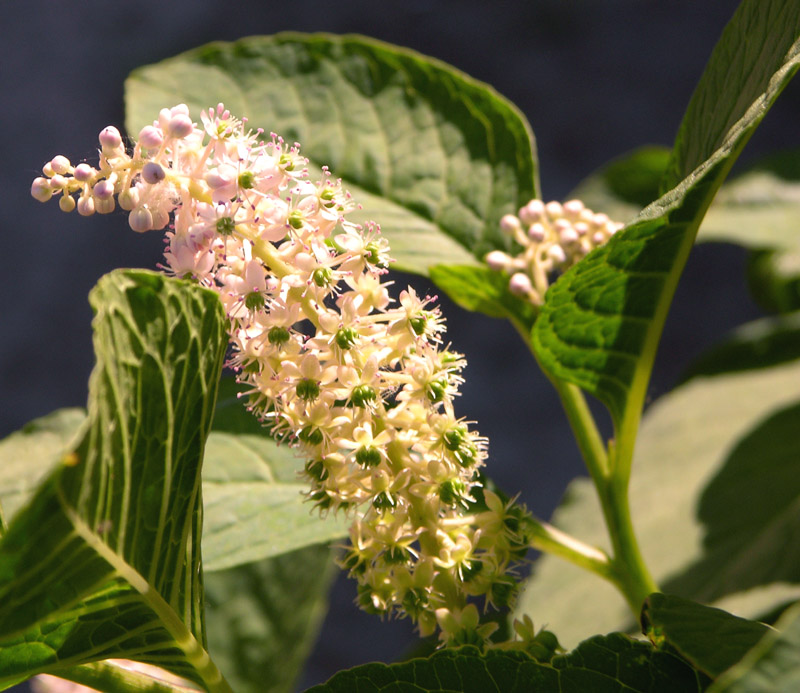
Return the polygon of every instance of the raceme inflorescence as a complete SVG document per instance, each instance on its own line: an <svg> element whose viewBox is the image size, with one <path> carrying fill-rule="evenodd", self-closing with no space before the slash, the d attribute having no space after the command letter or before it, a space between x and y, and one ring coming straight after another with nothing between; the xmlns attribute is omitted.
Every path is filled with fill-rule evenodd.
<svg viewBox="0 0 800 693"><path fill-rule="evenodd" d="M490 251L484 259L492 269L507 272L510 276L508 287L513 294L526 298L537 307L541 305L552 278L575 264L596 247L603 244L623 227L622 223L611 221L606 214L594 212L577 199L571 200L562 204L556 201L546 203L534 198L519 210L518 215L505 214L500 221L500 229L522 247L522 251L514 256L499 250Z"/></svg>
<svg viewBox="0 0 800 693"><path fill-rule="evenodd" d="M298 146L248 130L221 105L202 113L200 127L192 120L185 104L162 110L154 123L143 128L130 152L116 127L101 131L98 167L55 156L32 183L32 195L43 202L57 195L61 209L87 215L123 208L133 231L166 230L165 272L201 283L217 292L227 312L232 355L229 363L245 386L248 406L269 428L272 435L298 449L310 487L309 498L321 512L344 512L351 518L350 541L341 563L359 581L359 604L369 611L410 616L425 635L440 628L443 642L483 642L494 626L479 626L478 610L469 597L484 596L489 603L505 606L514 594L513 563L527 552L521 509L481 486L479 472L486 456L487 441L453 411L465 360L443 343L444 322L432 299L406 289L394 303L384 280L390 261L388 245L376 225L359 226L346 218L357 205L325 168L314 181Z"/></svg>

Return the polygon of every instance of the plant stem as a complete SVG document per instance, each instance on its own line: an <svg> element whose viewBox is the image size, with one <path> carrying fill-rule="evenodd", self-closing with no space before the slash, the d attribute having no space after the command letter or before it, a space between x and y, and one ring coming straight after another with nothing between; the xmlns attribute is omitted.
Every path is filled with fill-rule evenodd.
<svg viewBox="0 0 800 693"><path fill-rule="evenodd" d="M627 430L625 438L616 445L612 442L607 452L604 443L582 391L577 386L554 378L550 378L559 396L587 468L596 488L613 551L605 572L598 571L596 566L584 565L570 558L563 549L556 546L543 545L541 549L561 556L606 578L616 585L637 619L645 597L659 590L647 567L636 537L630 512L628 490L636 428L632 432ZM526 340L538 364L538 359L531 346L530 340Z"/></svg>
<svg viewBox="0 0 800 693"><path fill-rule="evenodd" d="M52 675L107 693L196 693L196 688L168 682L142 672L133 670L109 660L54 670Z"/></svg>
<svg viewBox="0 0 800 693"><path fill-rule="evenodd" d="M617 580L612 563L605 552L581 541L547 523L538 520L531 516L527 516L527 527L530 546L538 550L556 555L579 567L586 569L616 584Z"/></svg>
<svg viewBox="0 0 800 693"><path fill-rule="evenodd" d="M613 545L612 571L615 577L615 582L628 603L634 616L638 618L643 602L648 595L659 590L648 569L638 543L635 533L630 512L627 479L622 480L612 474L597 487L609 536Z"/></svg>
<svg viewBox="0 0 800 693"><path fill-rule="evenodd" d="M550 380L558 393L587 468L596 485L599 481L608 477L609 471L609 461L603 441L582 391L576 385L555 379Z"/></svg>

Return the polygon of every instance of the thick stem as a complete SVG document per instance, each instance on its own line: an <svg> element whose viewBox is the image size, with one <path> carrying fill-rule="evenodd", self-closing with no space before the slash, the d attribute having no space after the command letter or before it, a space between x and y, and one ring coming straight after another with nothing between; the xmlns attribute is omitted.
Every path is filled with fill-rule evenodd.
<svg viewBox="0 0 800 693"><path fill-rule="evenodd" d="M610 443L608 452L581 390L575 385L551 378L553 384L558 393L587 468L597 490L613 552L605 577L615 584L628 603L635 617L638 617L644 599L658 588L647 567L636 537L630 513L628 487L636 430L626 430L624 439L619 441L619 446ZM549 551L571 560L563 553L544 548ZM597 570L589 566L583 566L599 574Z"/></svg>
<svg viewBox="0 0 800 693"><path fill-rule="evenodd" d="M559 396L587 468L596 485L602 480L608 477L609 471L609 462L604 443L582 391L577 386L555 379L551 380Z"/></svg>
<svg viewBox="0 0 800 693"><path fill-rule="evenodd" d="M606 480L598 490L608 531L613 547L612 569L616 579L615 581L630 607L635 617L638 619L642 604L647 596L659 589L648 569L636 537L630 512L627 481L613 477Z"/></svg>

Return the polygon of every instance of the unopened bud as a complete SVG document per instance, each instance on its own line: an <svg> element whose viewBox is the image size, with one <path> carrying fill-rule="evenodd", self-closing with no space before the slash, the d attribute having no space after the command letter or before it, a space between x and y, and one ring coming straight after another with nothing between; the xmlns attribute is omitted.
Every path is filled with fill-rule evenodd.
<svg viewBox="0 0 800 693"><path fill-rule="evenodd" d="M61 155L58 155L51 160L50 165L53 171L58 174L66 174L70 172L71 166L69 159Z"/></svg>
<svg viewBox="0 0 800 693"><path fill-rule="evenodd" d="M131 229L137 232L143 232L148 231L152 228L153 220L151 212L145 207L139 207L131 211L128 218L129 225Z"/></svg>
<svg viewBox="0 0 800 693"><path fill-rule="evenodd" d="M31 188L31 196L41 202L46 202L52 197L53 191L50 185L50 181L46 178L42 177L36 177L32 183Z"/></svg>
<svg viewBox="0 0 800 693"><path fill-rule="evenodd" d="M521 228L520 219L512 214L505 214L500 221L500 229L509 234L512 234Z"/></svg>
<svg viewBox="0 0 800 693"><path fill-rule="evenodd" d="M85 163L80 163L75 169L73 174L74 178L80 182L87 182L91 180L95 174L94 168L89 165Z"/></svg>
<svg viewBox="0 0 800 693"><path fill-rule="evenodd" d="M193 132L194 128L192 120L186 114L182 114L173 115L167 124L165 131L168 136L180 139L184 138Z"/></svg>
<svg viewBox="0 0 800 693"><path fill-rule="evenodd" d="M150 184L156 184L162 181L167 176L161 165L155 162L147 162L142 169L142 177L144 181Z"/></svg>
<svg viewBox="0 0 800 693"><path fill-rule="evenodd" d="M86 195L81 197L78 201L77 206L78 213L82 216L92 216L95 212L95 205L94 198L88 195Z"/></svg>
<svg viewBox="0 0 800 693"><path fill-rule="evenodd" d="M163 134L161 130L154 126L150 125L145 127L140 131L138 140L141 147L148 149L156 149L160 147L163 142Z"/></svg>
<svg viewBox="0 0 800 693"><path fill-rule="evenodd" d="M107 180L100 180L93 188L93 195L99 200L107 200L114 196L114 185Z"/></svg>
<svg viewBox="0 0 800 693"><path fill-rule="evenodd" d="M59 201L59 206L62 211L66 212L70 212L74 210L76 206L76 202L71 196L67 195L63 195Z"/></svg>
<svg viewBox="0 0 800 693"><path fill-rule="evenodd" d="M499 271L505 270L510 265L512 261L511 257L502 251L496 250L490 252L486 255L485 260L488 265L492 270Z"/></svg>
<svg viewBox="0 0 800 693"><path fill-rule="evenodd" d="M118 149L122 143L122 138L117 128L113 126L108 126L100 132L98 139L104 151L104 152Z"/></svg>
<svg viewBox="0 0 800 693"><path fill-rule="evenodd" d="M521 273L516 273L510 278L508 287L510 292L516 296L525 297L529 295L533 287L530 279L526 274L519 272Z"/></svg>

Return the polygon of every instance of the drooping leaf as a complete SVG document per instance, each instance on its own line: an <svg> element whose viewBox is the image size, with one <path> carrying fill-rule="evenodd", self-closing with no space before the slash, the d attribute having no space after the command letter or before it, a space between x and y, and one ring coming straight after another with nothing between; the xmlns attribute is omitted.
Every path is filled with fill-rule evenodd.
<svg viewBox="0 0 800 693"><path fill-rule="evenodd" d="M105 276L89 296L96 315L93 325L97 364L91 376L87 424L77 445L47 477L30 502L16 514L0 544L0 686L39 672L114 657L150 662L218 691L225 683L205 652L200 546L202 520L200 468L227 340L221 303L213 292L153 273L128 269Z"/></svg>
<svg viewBox="0 0 800 693"><path fill-rule="evenodd" d="M308 693L413 693L427 692L468 693L562 693L585 691L596 693L663 693L679 691L688 693L704 690L707 681L679 658L669 653L656 650L648 643L636 641L618 633L593 638L584 642L573 652L553 658L551 664L542 664L520 652L490 650L484 656L474 647L441 650L428 658L390 665L374 663L338 673L326 683L309 689Z"/></svg>
<svg viewBox="0 0 800 693"><path fill-rule="evenodd" d="M334 572L330 548L318 544L266 560L206 575L205 580L209 652L237 693L290 693L313 644L327 608L327 595Z"/></svg>
<svg viewBox="0 0 800 693"><path fill-rule="evenodd" d="M662 185L670 191L643 211L635 221L559 279L550 290L531 337L541 363L550 375L576 384L604 402L612 413L622 445L629 445L641 411L660 334L678 280L704 212L749 137L799 65L797 37L800 33L800 1L744 0L723 33L688 108Z"/></svg>
<svg viewBox="0 0 800 693"><path fill-rule="evenodd" d="M800 603L786 612L776 625L776 629L765 636L737 665L727 672L709 689L709 693L785 693L800 690Z"/></svg>
<svg viewBox="0 0 800 693"><path fill-rule="evenodd" d="M399 269L425 273L432 264L473 264L490 249L506 245L497 225L503 214L513 212L535 195L537 174L532 133L522 114L491 88L442 63L407 50L358 36L306 35L290 33L208 45L163 62L135 70L126 83L127 128L132 135L155 118L161 108L182 101L189 105L194 116L221 101L236 115L248 117L250 125L278 133L289 141L297 140L314 167L328 166L365 208L360 218L376 220L389 240Z"/></svg>
<svg viewBox="0 0 800 693"><path fill-rule="evenodd" d="M800 483L797 479L797 406L800 401L800 363L796 360L754 370L693 379L653 403L646 413L638 439L630 485L631 513L649 567L662 589L696 601L713 604L741 616L756 619L800 597L800 565L795 548L800 545L797 505L800 501ZM567 647L594 633L634 627L622 597L609 585L556 557L540 556L516 609L553 630ZM602 516L593 486L587 479L576 479L551 520L558 527L591 544L608 548Z"/></svg>
<svg viewBox="0 0 800 693"><path fill-rule="evenodd" d="M695 667L714 679L735 664L771 630L768 626L758 622L737 617L725 611L674 596L656 593L646 599L642 612L641 619L643 631L659 648L667 645L675 650Z"/></svg>

